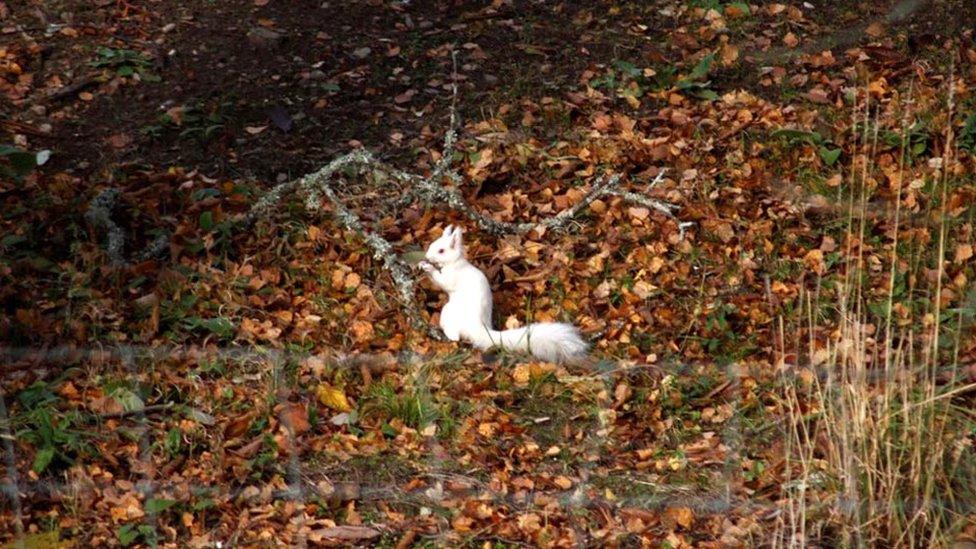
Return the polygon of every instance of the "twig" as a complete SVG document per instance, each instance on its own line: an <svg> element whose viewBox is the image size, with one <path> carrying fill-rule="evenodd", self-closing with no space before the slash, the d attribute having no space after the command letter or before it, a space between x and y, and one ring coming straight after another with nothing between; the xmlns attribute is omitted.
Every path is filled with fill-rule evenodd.
<svg viewBox="0 0 976 549"><path fill-rule="evenodd" d="M93 75L88 75L71 84L65 86L53 92L45 98L48 101L56 101L65 97L81 91L86 88L97 83L97 78Z"/></svg>
<svg viewBox="0 0 976 549"><path fill-rule="evenodd" d="M457 49L452 50L452 98L449 110L449 126L445 134L441 158L437 162L429 180L438 181L449 169L453 154L453 150L457 136L457 127L458 121L456 111L456 105L458 92Z"/></svg>

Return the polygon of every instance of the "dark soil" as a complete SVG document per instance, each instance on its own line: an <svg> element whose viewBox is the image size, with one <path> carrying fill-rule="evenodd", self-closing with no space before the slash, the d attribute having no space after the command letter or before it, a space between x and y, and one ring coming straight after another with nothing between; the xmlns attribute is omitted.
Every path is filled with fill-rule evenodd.
<svg viewBox="0 0 976 549"><path fill-rule="evenodd" d="M396 155L411 155L446 130L451 96L452 48L458 48L460 113L469 120L489 116L506 102L560 95L589 64L604 63L626 51L638 52L645 37L633 34L601 10L581 5L555 10L540 2L520 2L495 8L464 2L273 2L259 8L254 2L221 2L193 1L152 5L153 13L132 14L121 20L116 4L73 6L65 11L85 14L71 22L91 29L91 40L82 47L74 46L69 54L94 60L99 46L140 50L152 57L151 73L161 81L121 86L95 82L90 88L95 100L65 109L63 121L55 121L50 147L55 150L52 167L93 173L120 163L175 165L200 169L212 177L239 176L267 178L304 172L358 143ZM57 73L62 64L50 63L35 78L42 81ZM182 107L182 120L174 122L164 117L175 107ZM28 112L23 121L35 126L44 120ZM61 99L75 100L77 93ZM73 75L76 82L87 75Z"/></svg>
<svg viewBox="0 0 976 549"><path fill-rule="evenodd" d="M448 124L452 74L452 50L458 51L459 113L468 121L494 117L509 104L514 125L518 125L521 103L548 97L563 100L567 91L580 88L579 77L588 67L597 73L617 58L645 66L683 64L682 50L667 38L674 25L653 3L613 6L581 1L553 5L539 1L497 2L489 6L475 2L323 1L263 2L259 0L163 2L144 9L120 2L68 2L35 4L7 16L5 40L27 52L34 39L68 25L81 35L70 40L44 40L47 49L26 56L36 86L9 117L34 129L50 123L53 132L37 135L33 144L54 150L50 168L111 177L118 165L197 168L208 176L274 180L301 174L360 144L405 161L436 145ZM900 22L903 49L938 45L938 37L968 32L976 18L976 4L963 0L933 0ZM717 92L743 88L766 97L781 92L758 83L762 66L788 63L795 51L778 56L776 46L729 69L716 69L710 77ZM875 19L883 20L899 2L886 2L870 7L839 2L804 10L827 35L838 28L860 29ZM160 81L120 84L111 68L91 67L103 47L137 51L146 56L145 71ZM571 126L571 109L564 124L539 124L540 140L558 140L561 128ZM852 44L826 44L841 53ZM92 94L87 102L77 100L84 91ZM62 94L54 99L47 97L53 88ZM739 32L755 33L762 29L746 28Z"/></svg>

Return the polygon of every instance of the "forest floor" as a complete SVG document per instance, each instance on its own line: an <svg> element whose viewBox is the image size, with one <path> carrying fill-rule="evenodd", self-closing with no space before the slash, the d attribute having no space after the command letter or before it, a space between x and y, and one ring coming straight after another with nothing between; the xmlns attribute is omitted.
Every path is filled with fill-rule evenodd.
<svg viewBox="0 0 976 549"><path fill-rule="evenodd" d="M0 447L0 544L29 547L358 545L411 546L795 546L919 539L976 544L976 435L971 384L976 378L974 224L976 193L976 5L965 0L747 3L710 0L623 2L545 1L245 1L0 1ZM451 153L468 204L502 222L540 221L576 203L602 174L619 174L626 190L676 205L675 218L616 196L595 200L567 230L489 235L443 204L389 202L403 188L378 173L343 173L336 188L346 206L401 253L423 248L449 223L465 226L469 257L492 282L498 326L556 319L576 323L593 346L588 365L556 365L436 340L412 326L397 297L397 284L357 233L336 222L333 203L311 211L302 195L291 195L245 231L237 221L263 193L361 146L408 173L430 174L442 153L456 86L459 139ZM923 396L880 414L885 419L938 403L931 468L942 472L918 501L897 499L884 479L850 490L876 472L837 441L832 412L829 366L856 362L891 383L863 382L872 399L914 374L888 369L916 351L935 366ZM85 215L95 197L110 187L120 191L111 216L126 235L119 263L106 250L106 234ZM416 301L433 326L444 295L420 281ZM170 243L160 258L141 258L138 253L162 235ZM891 451L872 454L891 468ZM855 306L843 298L856 285Z"/></svg>

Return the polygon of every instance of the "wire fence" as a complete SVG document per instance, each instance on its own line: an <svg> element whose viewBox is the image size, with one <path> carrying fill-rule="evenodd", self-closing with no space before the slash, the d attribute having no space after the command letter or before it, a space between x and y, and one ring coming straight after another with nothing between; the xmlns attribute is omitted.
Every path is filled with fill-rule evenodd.
<svg viewBox="0 0 976 549"><path fill-rule="evenodd" d="M208 348L173 346L152 347L119 345L87 348L61 347L44 349L26 348L0 348L1 374L23 368L61 368L73 364L111 365L134 381L143 380L145 374L169 361L222 361L229 365L226 375L234 375L234 364L250 372L271 391L284 387L290 390L312 392L308 387L300 387L287 373L311 355L303 353L257 347ZM737 420L739 368L730 367L726 372L733 413L716 434L726 449L723 463L711 463L707 488L696 484L678 485L663 482L653 471L627 471L615 477L619 482L637 490L623 490L613 497L613 506L656 510L682 505L704 514L725 513L732 509L756 509L764 506L775 512L774 506L741 496L743 445L750 435ZM493 487L482 471L459 471L456 464L433 451L419 460L416 474L427 479L427 490L407 490L401 485L383 480L359 479L354 498L361 502L392 500L435 509L444 497L443 482L454 481L451 495L456 498L459 482L468 494L486 502L516 509L531 509L533 498ZM606 401L574 420L574 431L583 433L582 438L563 442L586 459L574 460L566 473L575 480L568 489L539 489L568 509L587 509L605 505L606 474L602 466L609 463L615 442L607 418L612 416L612 402ZM17 464L25 457L16 455L16 436L9 413L13 395L4 390L0 399L0 433L6 470L0 487L15 530L15 539L22 539L26 528L23 509L33 500L63 499L79 492L79 487L71 482L49 478L27 479L18 474ZM181 414L180 402L166 402L128 409L116 415L137 437L139 466L133 468L137 488L145 502L159 494L178 493L180 486L161 476L153 464L153 449L164 443L165 431L153 430L151 414ZM310 463L300 452L291 451L278 456L287 486L260 490L263 498L308 502L322 496L315 480L323 478L321 462ZM612 395L620 377L647 370L663 376L691 375L701 366L683 364L651 365L602 361L578 368L559 381L571 383L582 380L602 385ZM207 486L208 497L231 500L256 493L246 481L234 486ZM431 361L431 357L403 354L396 357L396 371L410 374ZM290 415L279 412L277 419L287 433L291 447L297 447ZM147 508L141 524L154 531L157 527L157 512ZM436 393L439 388L428 385L426 376L411 376L415 388ZM331 362L335 367L353 367L361 361L345 361L337 354ZM342 477L342 462L329 465L330 476ZM583 518L572 527L585 533ZM382 455L377 466L383 467Z"/></svg>

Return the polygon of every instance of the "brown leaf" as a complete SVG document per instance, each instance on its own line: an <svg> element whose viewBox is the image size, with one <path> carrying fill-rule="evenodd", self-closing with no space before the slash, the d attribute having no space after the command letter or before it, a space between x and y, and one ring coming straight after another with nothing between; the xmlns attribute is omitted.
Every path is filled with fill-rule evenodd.
<svg viewBox="0 0 976 549"><path fill-rule="evenodd" d="M238 417L227 424L224 429L224 438L229 439L236 438L242 436L249 428L251 421L252 415L249 413Z"/></svg>
<svg viewBox="0 0 976 549"><path fill-rule="evenodd" d="M662 518L665 523L668 524L680 526L685 529L690 528L694 522L694 513L692 509L688 507L670 507L665 512Z"/></svg>
<svg viewBox="0 0 976 549"><path fill-rule="evenodd" d="M703 223L704 228L711 234L719 238L724 243L728 243L735 238L735 232L730 223L723 221L718 221L710 220Z"/></svg>
<svg viewBox="0 0 976 549"><path fill-rule="evenodd" d="M830 103L830 98L828 92L818 87L819 88L814 88L809 91L806 96L811 102L821 104L825 104Z"/></svg>
<svg viewBox="0 0 976 549"><path fill-rule="evenodd" d="M970 244L960 244L956 247L955 254L955 263L962 263L968 260L973 257L974 253L973 246Z"/></svg>
<svg viewBox="0 0 976 549"><path fill-rule="evenodd" d="M531 375L530 370L528 366L524 364L518 364L514 369L512 373L512 378L516 385L521 386L525 386L530 381Z"/></svg>
<svg viewBox="0 0 976 549"><path fill-rule="evenodd" d="M403 104L409 102L416 93L416 90L411 89L399 94L394 97L394 102L397 104Z"/></svg>
<svg viewBox="0 0 976 549"><path fill-rule="evenodd" d="M282 407L279 413L279 418L284 426L295 436L300 436L311 429L311 425L308 420L308 412L304 404L300 403L288 403Z"/></svg>
<svg viewBox="0 0 976 549"><path fill-rule="evenodd" d="M368 342L372 340L375 332L372 323L367 321L356 319L350 324L349 329L357 342L364 343Z"/></svg>
<svg viewBox="0 0 976 549"><path fill-rule="evenodd" d="M727 67L733 65L737 60L739 56L739 49L735 45L726 43L721 47L720 57L722 65Z"/></svg>
<svg viewBox="0 0 976 549"><path fill-rule="evenodd" d="M115 134L106 138L106 142L113 148L121 149L126 147L133 142L131 136L125 133L118 133L120 134Z"/></svg>

